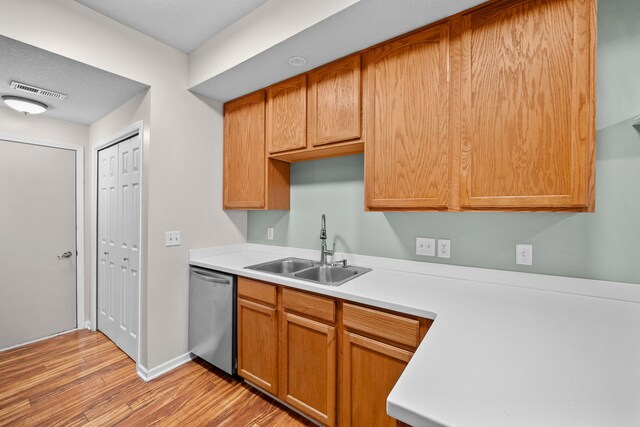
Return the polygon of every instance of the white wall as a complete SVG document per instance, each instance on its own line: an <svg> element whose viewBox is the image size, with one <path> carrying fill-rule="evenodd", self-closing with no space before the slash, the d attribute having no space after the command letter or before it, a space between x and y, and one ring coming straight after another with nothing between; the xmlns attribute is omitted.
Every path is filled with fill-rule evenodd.
<svg viewBox="0 0 640 427"><path fill-rule="evenodd" d="M0 134L8 134L25 138L50 141L78 145L87 146L89 141L89 126L51 118L41 115L33 115L27 116L8 108L0 107Z"/></svg>
<svg viewBox="0 0 640 427"><path fill-rule="evenodd" d="M143 348L141 362L149 370L187 351L188 249L242 242L246 241L246 214L242 212L227 213L222 210L222 108L213 102L214 107L187 91L187 56L180 52L103 16L71 0L0 0L0 28L3 35L149 85L149 123L144 125L150 133L145 143L146 154L143 162L146 178L143 190L147 198L148 214L142 225L148 232L146 263L140 267L147 272L142 312L146 311L146 338L142 337ZM169 248L164 247L164 232L168 230L182 230L182 246ZM106 123L101 121L91 128L92 139L108 133ZM25 25L24 17L28 17L30 25Z"/></svg>
<svg viewBox="0 0 640 427"><path fill-rule="evenodd" d="M640 0L598 0L598 40L597 85L597 103L606 107L597 109L597 130L602 129L631 118L640 115L640 26L638 22L640 14Z"/></svg>

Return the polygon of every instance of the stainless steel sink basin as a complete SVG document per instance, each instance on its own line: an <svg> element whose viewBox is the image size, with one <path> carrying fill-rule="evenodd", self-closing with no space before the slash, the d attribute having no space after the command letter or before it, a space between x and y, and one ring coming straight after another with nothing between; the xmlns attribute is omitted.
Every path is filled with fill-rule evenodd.
<svg viewBox="0 0 640 427"><path fill-rule="evenodd" d="M357 270L350 268L345 268L340 266L326 265L319 265L312 268L307 269L295 274L295 277L312 281L331 284L342 281L358 274Z"/></svg>
<svg viewBox="0 0 640 427"><path fill-rule="evenodd" d="M287 258L258 265L260 266L255 267L256 270L274 273L278 274L289 273L294 273L298 271L306 269L314 266L314 261L292 258Z"/></svg>
<svg viewBox="0 0 640 427"><path fill-rule="evenodd" d="M297 279L304 280L328 286L338 286L371 270L371 269L353 266L345 266L341 264L323 264L309 260L294 258L286 258L277 260L245 267L245 268L284 276Z"/></svg>

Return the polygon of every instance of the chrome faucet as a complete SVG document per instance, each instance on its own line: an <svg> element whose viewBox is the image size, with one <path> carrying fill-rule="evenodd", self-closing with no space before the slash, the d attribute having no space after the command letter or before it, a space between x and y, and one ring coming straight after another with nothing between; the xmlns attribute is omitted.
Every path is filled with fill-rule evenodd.
<svg viewBox="0 0 640 427"><path fill-rule="evenodd" d="M326 221L325 214L322 214L321 221L320 240L321 238L321 251L320 264L327 264L327 255L333 256L335 250L328 250L327 248L326 241L327 237L326 232Z"/></svg>

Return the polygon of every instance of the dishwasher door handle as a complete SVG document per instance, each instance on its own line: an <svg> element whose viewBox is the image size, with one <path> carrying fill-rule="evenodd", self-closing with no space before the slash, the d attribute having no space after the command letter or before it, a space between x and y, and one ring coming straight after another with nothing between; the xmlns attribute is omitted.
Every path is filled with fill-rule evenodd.
<svg viewBox="0 0 640 427"><path fill-rule="evenodd" d="M192 270L192 274L202 280L214 283L221 284L229 285L231 284L231 280L227 279L223 279L205 275L199 273L194 270Z"/></svg>

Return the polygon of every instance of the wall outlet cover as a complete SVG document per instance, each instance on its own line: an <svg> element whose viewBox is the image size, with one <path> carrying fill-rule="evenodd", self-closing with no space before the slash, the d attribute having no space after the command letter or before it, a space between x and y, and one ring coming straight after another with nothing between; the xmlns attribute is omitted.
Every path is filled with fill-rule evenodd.
<svg viewBox="0 0 640 427"><path fill-rule="evenodd" d="M437 256L441 258L450 258L451 256L451 241L448 239L438 239L438 243L437 250L438 248Z"/></svg>
<svg viewBox="0 0 640 427"><path fill-rule="evenodd" d="M416 255L427 256L432 256L432 257L436 255L435 251L436 245L436 239L432 238L416 237Z"/></svg>
<svg viewBox="0 0 640 427"><path fill-rule="evenodd" d="M533 253L533 249L531 244L516 244L516 265L527 265L531 266L532 264Z"/></svg>
<svg viewBox="0 0 640 427"><path fill-rule="evenodd" d="M181 232L179 231L167 231L166 234L165 240L165 244L167 247L172 246L177 246L181 245Z"/></svg>
<svg viewBox="0 0 640 427"><path fill-rule="evenodd" d="M269 240L273 240L274 238L274 228L270 227L268 228L267 229L267 239Z"/></svg>

